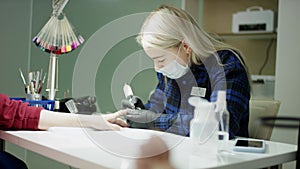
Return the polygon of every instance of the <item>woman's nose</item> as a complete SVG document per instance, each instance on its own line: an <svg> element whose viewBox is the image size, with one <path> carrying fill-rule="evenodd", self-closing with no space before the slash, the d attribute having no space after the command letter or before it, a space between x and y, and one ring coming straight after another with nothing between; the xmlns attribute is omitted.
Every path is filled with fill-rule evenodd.
<svg viewBox="0 0 300 169"><path fill-rule="evenodd" d="M163 65L158 63L154 63L154 69L157 70L161 69L163 66Z"/></svg>

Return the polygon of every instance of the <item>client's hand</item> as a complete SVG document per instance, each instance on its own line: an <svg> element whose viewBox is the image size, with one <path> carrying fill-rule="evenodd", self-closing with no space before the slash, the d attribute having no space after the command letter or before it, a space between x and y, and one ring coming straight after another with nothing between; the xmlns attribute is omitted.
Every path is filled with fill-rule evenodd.
<svg viewBox="0 0 300 169"><path fill-rule="evenodd" d="M122 127L129 127L129 125L122 119L120 117L125 115L127 114L127 110L120 110L114 113L103 114L102 116L105 120L109 122L109 123L116 124Z"/></svg>

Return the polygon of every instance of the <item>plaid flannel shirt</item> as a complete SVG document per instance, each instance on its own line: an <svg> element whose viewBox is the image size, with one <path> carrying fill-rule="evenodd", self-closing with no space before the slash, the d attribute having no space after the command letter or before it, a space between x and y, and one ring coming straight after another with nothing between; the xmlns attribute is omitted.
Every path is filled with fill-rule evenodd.
<svg viewBox="0 0 300 169"><path fill-rule="evenodd" d="M151 96L147 104L145 104L146 109L150 110L157 113L162 113L161 116L154 121L154 127L164 131L185 136L189 136L190 121L193 117L194 113L194 107L189 104L188 100L191 94L193 87L200 88L205 91L205 95L201 96L205 99L211 102L217 101L217 91L222 89L222 86L218 86L218 82L219 82L225 79L218 79L220 72L216 71L213 66L207 69L206 70L207 64L200 65L191 65L190 69L192 73L188 73L178 79L170 79L164 76L160 73L157 73L157 75L159 82L155 90ZM250 92L250 86L246 70L234 53L228 50L223 50L217 52L219 58L222 63L222 70L225 77L226 86L225 88L227 96L227 108L230 113L230 129L229 133L231 139L236 136L248 137L249 106Z"/></svg>

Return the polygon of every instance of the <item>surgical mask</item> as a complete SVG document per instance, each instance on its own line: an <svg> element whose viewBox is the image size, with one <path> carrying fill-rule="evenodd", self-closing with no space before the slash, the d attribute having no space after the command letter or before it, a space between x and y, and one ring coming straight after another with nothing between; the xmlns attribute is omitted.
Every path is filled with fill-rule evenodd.
<svg viewBox="0 0 300 169"><path fill-rule="evenodd" d="M156 71L158 72L163 74L163 75L168 77L169 78L173 79L177 79L181 77L186 74L189 70L189 66L188 65L184 66L177 62L177 59L179 54L180 48L177 54L176 59L171 62L162 68Z"/></svg>

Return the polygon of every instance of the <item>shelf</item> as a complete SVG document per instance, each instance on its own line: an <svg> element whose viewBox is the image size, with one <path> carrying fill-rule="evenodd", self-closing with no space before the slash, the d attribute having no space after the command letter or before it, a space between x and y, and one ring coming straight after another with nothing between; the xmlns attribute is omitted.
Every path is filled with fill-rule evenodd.
<svg viewBox="0 0 300 169"><path fill-rule="evenodd" d="M218 39L222 40L226 40L243 39L250 39L248 40L253 39L275 39L277 38L277 34L275 33L221 33L217 34L212 34L212 36Z"/></svg>

